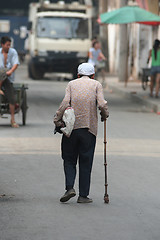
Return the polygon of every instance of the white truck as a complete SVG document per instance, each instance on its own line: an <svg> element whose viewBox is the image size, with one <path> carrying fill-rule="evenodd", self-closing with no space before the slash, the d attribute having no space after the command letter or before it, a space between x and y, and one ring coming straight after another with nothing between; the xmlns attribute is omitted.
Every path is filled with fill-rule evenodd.
<svg viewBox="0 0 160 240"><path fill-rule="evenodd" d="M30 3L29 8L29 31L28 44L29 54L30 58L28 64L28 70L29 76L33 79L39 79L43 78L45 72L55 72L72 73L74 77L76 76L77 66L81 63L87 61L88 51L91 45L92 31L92 21L93 9L91 5L83 4L78 3L80 2L73 2L67 5L64 1L60 1L57 3L51 3L48 1L41 1L38 3Z"/></svg>

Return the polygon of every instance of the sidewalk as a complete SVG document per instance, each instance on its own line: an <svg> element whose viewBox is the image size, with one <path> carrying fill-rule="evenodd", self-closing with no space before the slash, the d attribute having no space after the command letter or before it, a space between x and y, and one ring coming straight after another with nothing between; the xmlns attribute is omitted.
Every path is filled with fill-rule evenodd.
<svg viewBox="0 0 160 240"><path fill-rule="evenodd" d="M119 82L118 77L114 76L107 75L106 80L107 85L109 89L110 90L116 93L120 94L125 97L133 99L133 101L139 102L139 103L143 105L149 109L153 112L160 114L160 97L157 99L153 97L152 99L149 95L149 85L146 90L143 90L142 87L141 81L137 82L133 81L129 81L126 88L125 85L123 82ZM104 90L107 91L107 88Z"/></svg>

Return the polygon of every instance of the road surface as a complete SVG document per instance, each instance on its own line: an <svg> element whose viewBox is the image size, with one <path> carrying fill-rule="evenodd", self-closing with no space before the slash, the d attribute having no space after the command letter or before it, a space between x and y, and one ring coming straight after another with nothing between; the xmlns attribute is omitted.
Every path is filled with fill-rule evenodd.
<svg viewBox="0 0 160 240"><path fill-rule="evenodd" d="M28 102L27 125L16 129L10 128L10 119L0 119L0 239L4 240L106 240L160 240L160 193L159 189L160 175L160 116L149 112L139 105L106 90L105 95L109 105L110 117L107 123L107 140L108 182L109 184L108 191L110 199L110 204L104 204L104 177L103 154L103 125L99 120L99 126L96 150L93 169L90 196L93 200L93 203L84 205L76 202L77 196L65 204L60 203L59 199L64 192L64 177L60 149L61 135L53 134L54 127L52 123L53 116L64 95L65 88L68 82L64 81L57 81L56 77L51 74L46 76L45 81L36 81L30 80L27 76L26 66L21 66L17 71L17 82L23 82L28 83L29 87L28 92ZM22 124L21 118L21 114L17 114L16 119L19 124ZM78 194L78 181L76 181L75 188Z"/></svg>

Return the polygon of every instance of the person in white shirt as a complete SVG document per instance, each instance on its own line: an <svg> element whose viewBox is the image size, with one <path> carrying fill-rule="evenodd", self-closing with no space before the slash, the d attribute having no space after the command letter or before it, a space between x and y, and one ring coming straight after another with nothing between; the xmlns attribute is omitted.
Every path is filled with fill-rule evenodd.
<svg viewBox="0 0 160 240"><path fill-rule="evenodd" d="M97 77L98 79L97 74L99 71L102 79L102 84L104 87L105 79L106 72L105 70L106 62L105 64L106 58L102 52L101 49L100 43L98 41L94 41L93 43L93 47L91 48L90 48L89 52L89 56L88 63L90 63L95 67L96 75L96 79Z"/></svg>
<svg viewBox="0 0 160 240"><path fill-rule="evenodd" d="M15 106L14 91L13 84L15 76L14 75L15 71L17 68L19 64L19 61L17 51L13 48L11 48L11 39L7 36L3 36L1 39L1 44L2 48L0 48L0 69L5 68L9 69L6 72L7 78L2 83L2 95L3 93L3 92L9 103L9 105L11 116L11 126L14 128L18 128L19 126L15 121L14 115L15 111Z"/></svg>

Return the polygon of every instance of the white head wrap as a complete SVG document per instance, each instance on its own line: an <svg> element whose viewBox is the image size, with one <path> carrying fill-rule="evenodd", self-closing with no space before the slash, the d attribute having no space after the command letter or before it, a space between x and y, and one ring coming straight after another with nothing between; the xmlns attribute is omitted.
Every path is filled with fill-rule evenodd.
<svg viewBox="0 0 160 240"><path fill-rule="evenodd" d="M83 63L79 65L78 68L78 74L80 75L89 76L95 74L95 70L93 65L89 63Z"/></svg>

